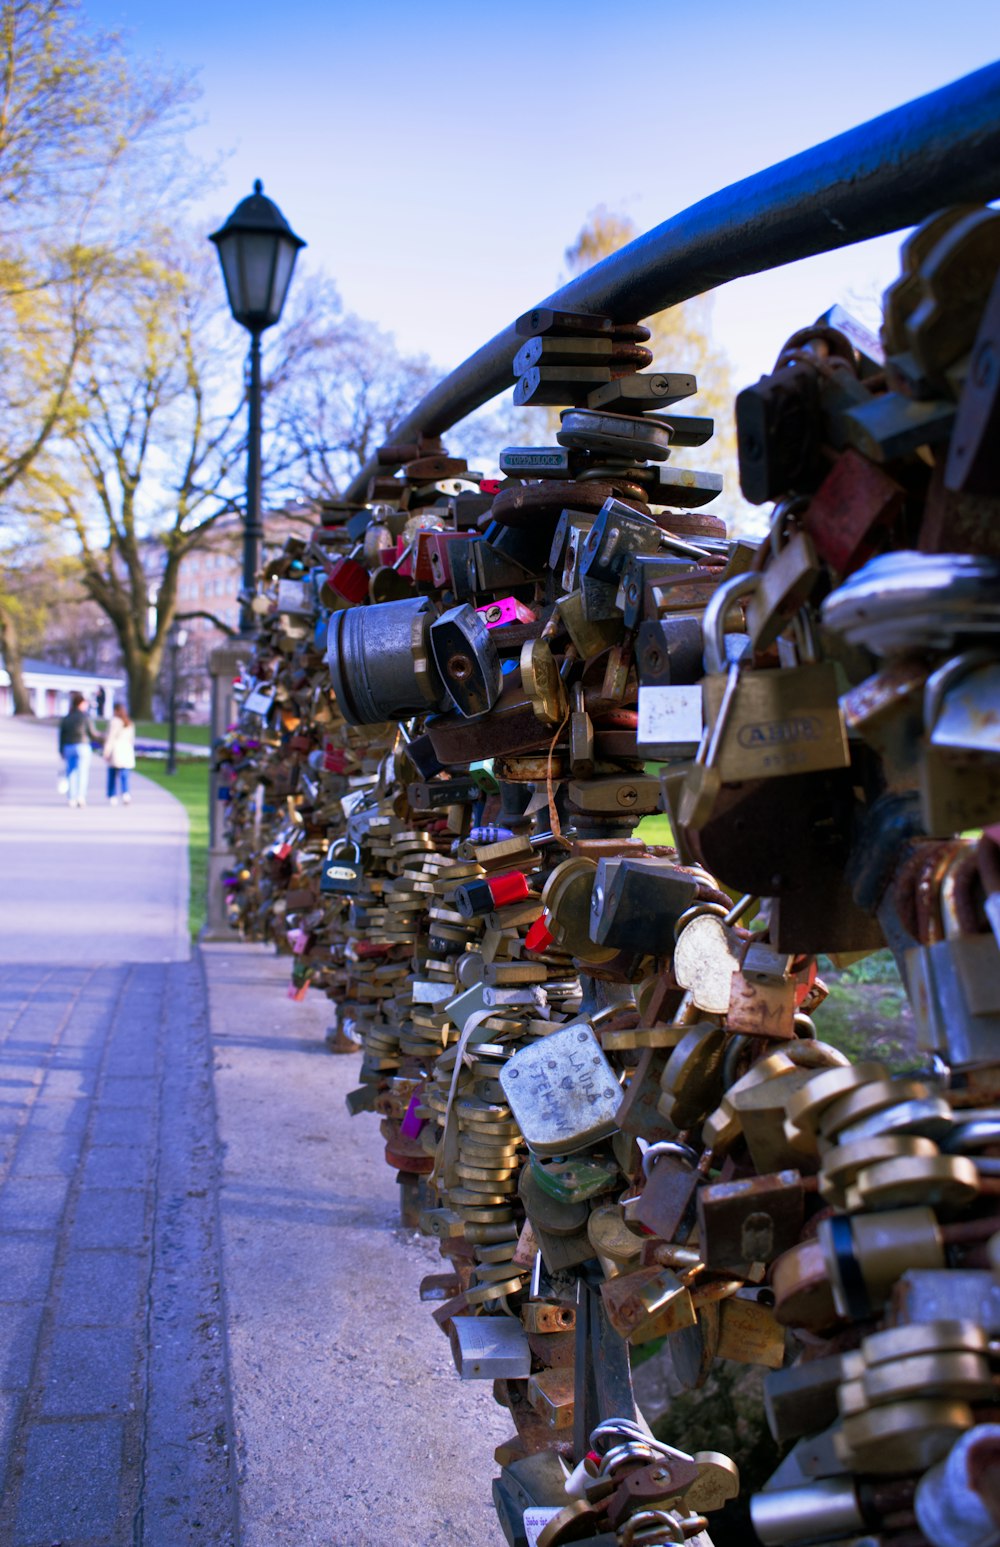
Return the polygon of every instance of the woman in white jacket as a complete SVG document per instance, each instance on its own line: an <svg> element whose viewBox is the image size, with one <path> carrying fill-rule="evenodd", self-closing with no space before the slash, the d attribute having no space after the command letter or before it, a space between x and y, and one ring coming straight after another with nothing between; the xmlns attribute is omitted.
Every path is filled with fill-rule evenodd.
<svg viewBox="0 0 1000 1547"><path fill-rule="evenodd" d="M135 768L135 727L123 705L116 703L103 748L103 756L107 764L107 794L111 804L117 804L117 787L120 780L123 804L130 804L129 781L130 771Z"/></svg>

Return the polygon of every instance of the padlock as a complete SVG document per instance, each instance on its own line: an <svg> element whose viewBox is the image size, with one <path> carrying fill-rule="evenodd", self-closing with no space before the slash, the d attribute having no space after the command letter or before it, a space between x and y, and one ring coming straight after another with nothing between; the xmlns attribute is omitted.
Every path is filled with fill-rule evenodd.
<svg viewBox="0 0 1000 1547"><path fill-rule="evenodd" d="M969 1014L978 1017L1000 1017L1000 948L993 932L978 928L978 909L979 873L975 854L960 850L940 879L940 910L945 939Z"/></svg>
<svg viewBox="0 0 1000 1547"><path fill-rule="evenodd" d="M616 499L609 499L602 507L585 539L579 566L581 576L617 586L628 558L633 555L653 555L663 552L673 553L681 557L702 560L709 556L706 549L673 536L649 516L644 516Z"/></svg>
<svg viewBox="0 0 1000 1547"><path fill-rule="evenodd" d="M549 556L549 568L561 576L561 590L570 591L578 584L578 567L580 551L587 533L595 518L593 512L564 508L561 513L553 535Z"/></svg>
<svg viewBox="0 0 1000 1547"><path fill-rule="evenodd" d="M700 684L663 684L639 683L637 748L645 758L665 761L691 757L697 753L704 731L702 692Z"/></svg>
<svg viewBox="0 0 1000 1547"><path fill-rule="evenodd" d="M652 686L676 684L691 685L699 683L703 672L703 641L701 618L684 614L639 623L636 641L636 661L639 684Z"/></svg>
<svg viewBox="0 0 1000 1547"><path fill-rule="evenodd" d="M626 412L632 409L660 408L667 407L697 393L697 380L692 374L675 372L656 372L648 374L621 375L606 386L595 389L588 397L588 406L592 408L608 408Z"/></svg>
<svg viewBox="0 0 1000 1547"><path fill-rule="evenodd" d="M777 505L773 516L766 562L760 573L759 583L750 594L746 607L747 631L754 650L764 650L773 643L791 620L809 600L822 571L815 548L809 535L799 526L788 527L801 512L805 502L792 498Z"/></svg>
<svg viewBox="0 0 1000 1547"><path fill-rule="evenodd" d="M715 472L685 469L660 462L645 471L641 486L650 505L675 507L682 511L697 510L715 500L723 490L723 476ZM692 528L672 510L669 518L670 526L677 530L668 533L676 543L683 539L682 526L695 539L701 534L724 537L724 529L714 524L716 519L707 514L699 519L696 527ZM676 421L663 416L663 424L673 432Z"/></svg>
<svg viewBox="0 0 1000 1547"><path fill-rule="evenodd" d="M882 535L894 526L903 509L904 490L885 470L849 446L840 455L805 507L801 517L803 527L811 538L819 555L842 577L848 576L871 556Z"/></svg>
<svg viewBox="0 0 1000 1547"><path fill-rule="evenodd" d="M933 835L944 835L986 825L1000 818L1000 734L994 723L1000 685L1000 663L990 651L972 650L955 657L928 676L924 691L925 742L920 764L921 811L927 832Z"/></svg>
<svg viewBox="0 0 1000 1547"><path fill-rule="evenodd" d="M344 838L333 842L324 860L321 874L320 889L323 894L351 894L359 888L364 872L358 844L349 844Z"/></svg>
<svg viewBox="0 0 1000 1547"><path fill-rule="evenodd" d="M982 207L968 211L939 236L919 262L918 273L922 296L907 316L904 325L906 345L923 375L934 386L944 386L948 368L971 349L993 282L1000 253L1000 222L995 211Z"/></svg>
<svg viewBox="0 0 1000 1547"><path fill-rule="evenodd" d="M584 692L582 684L576 684L573 690L573 708L570 718L570 771L574 778L587 778L594 774L594 734L593 723L585 705Z"/></svg>
<svg viewBox="0 0 1000 1547"><path fill-rule="evenodd" d="M630 1210L630 1219L666 1241L683 1243L694 1226L696 1195L702 1178L697 1169L697 1155L689 1146L675 1141L661 1141L647 1148L643 1157L644 1188Z"/></svg>
<svg viewBox="0 0 1000 1547"><path fill-rule="evenodd" d="M694 877L664 859L621 857L599 859L591 897L590 934L598 944L655 955L666 955L672 946L674 924L698 896L698 884Z"/></svg>
<svg viewBox="0 0 1000 1547"><path fill-rule="evenodd" d="M520 669L522 686L530 701L535 714L545 725L559 726L566 719L568 712L566 693L550 647L546 640L540 638L526 641L521 650Z"/></svg>
<svg viewBox="0 0 1000 1547"><path fill-rule="evenodd" d="M673 1270L651 1267L620 1274L601 1283L601 1295L610 1321L616 1332L630 1344L638 1346L695 1324L696 1314L689 1290Z"/></svg>
<svg viewBox="0 0 1000 1547"><path fill-rule="evenodd" d="M573 402L574 406L563 411L560 416L560 428L555 437L561 445L620 459L634 458L639 461L662 462L669 454L671 427L667 421L652 415L637 416L633 414L617 412L605 407L597 408L583 406L591 394L588 390L580 399L563 398L564 402ZM606 381L617 379L609 374ZM594 382L591 390L599 384Z"/></svg>
<svg viewBox="0 0 1000 1547"><path fill-rule="evenodd" d="M700 827L710 816L722 787L719 759L723 737L730 732L740 680L739 660L729 659L723 692L710 725L706 722L694 764L686 770L678 808L678 823L684 827ZM718 631L720 653L725 651L724 627L731 605L756 586L756 579L748 574L734 577L718 589L706 611L704 622L706 646L706 670L711 670L707 654L709 633L714 640Z"/></svg>
<svg viewBox="0 0 1000 1547"><path fill-rule="evenodd" d="M804 1196L801 1177L797 1171L789 1170L739 1181L715 1183L700 1188L696 1197L699 1248L706 1267L745 1274L754 1263L768 1263L796 1244L802 1231L804 1212Z"/></svg>
<svg viewBox="0 0 1000 1547"><path fill-rule="evenodd" d="M534 366L558 367L563 366L588 366L594 364L604 364L610 360L612 352L612 340L608 334L594 336L558 334L532 336L526 341L514 356L511 369L515 377L522 376Z"/></svg>
<svg viewBox="0 0 1000 1547"><path fill-rule="evenodd" d="M724 728L718 739L710 765L723 783L848 767L849 759L843 716L839 705L837 673L833 663L818 661L812 629L807 624L802 631L799 665L769 670L746 670L739 672ZM705 613L706 671L703 687L706 727L712 732L725 700L732 670L726 672L722 630L731 595L757 591L749 576L742 576L719 589Z"/></svg>
<svg viewBox="0 0 1000 1547"><path fill-rule="evenodd" d="M611 381L611 366L599 364L574 366L560 364L548 366L530 366L520 375L515 385L513 400L515 406L551 406L571 404L584 404L590 391L596 386Z"/></svg>
<svg viewBox="0 0 1000 1547"><path fill-rule="evenodd" d="M584 1148L614 1131L616 1114L621 1100L621 1090L591 1028L581 1023L564 1027L542 1041L525 1047L505 1064L499 1078L527 1144L538 1155L565 1154Z"/></svg>
<svg viewBox="0 0 1000 1547"><path fill-rule="evenodd" d="M612 616L601 619L591 619L586 614L582 589L577 589L566 595L560 597L557 603L558 615L579 658L586 660L596 657L622 640L625 624L616 608Z"/></svg>
<svg viewBox="0 0 1000 1547"><path fill-rule="evenodd" d="M998 409L997 337L1000 330L1000 274L998 274L980 320L969 369L963 386L944 476L944 483L949 490L976 495L995 496L1000 485L994 440Z"/></svg>
<svg viewBox="0 0 1000 1547"><path fill-rule="evenodd" d="M689 610L705 605L722 571L699 566L693 560L665 554L636 552L628 555L622 568L618 583L617 604L622 610L627 629L635 628L640 619L658 616L661 612Z"/></svg>
<svg viewBox="0 0 1000 1547"><path fill-rule="evenodd" d="M803 494L820 482L823 471L822 451L823 427L817 373L811 364L799 361L781 368L737 394L735 409L741 488L745 498L755 505L778 499L793 489Z"/></svg>
<svg viewBox="0 0 1000 1547"><path fill-rule="evenodd" d="M430 649L440 678L460 712L469 717L485 714L495 703L501 690L502 676L498 649L483 618L469 604L461 604L444 613L429 626Z"/></svg>
<svg viewBox="0 0 1000 1547"><path fill-rule="evenodd" d="M515 477L543 478L548 477L564 479L570 475L571 468L570 463L571 454L567 449L556 446L540 446L534 447L511 446L501 450L498 455L498 465L502 474Z"/></svg>
<svg viewBox="0 0 1000 1547"><path fill-rule="evenodd" d="M904 963L908 994L912 1005L919 1047L944 1055L953 1066L959 1068L994 1059L1000 1022L997 981L998 957L993 934L976 934L961 926L953 893L945 890L940 894L943 938L911 947L905 954Z"/></svg>
<svg viewBox="0 0 1000 1547"><path fill-rule="evenodd" d="M536 335L577 335L581 337L595 337L610 336L614 326L610 318L599 314L576 312L545 307L540 307L519 316L515 321L514 330L519 337L530 338Z"/></svg>
<svg viewBox="0 0 1000 1547"><path fill-rule="evenodd" d="M339 706L347 722L358 725L379 724L395 715L404 716L442 704L444 689L430 653L429 634L431 618L426 597L419 597L335 612L331 617L326 659Z"/></svg>
<svg viewBox="0 0 1000 1547"><path fill-rule="evenodd" d="M821 1221L817 1231L839 1315L866 1320L884 1305L892 1286L904 1272L915 1268L938 1269L945 1266L945 1247L938 1222L931 1208L917 1206L870 1215L836 1216Z"/></svg>
<svg viewBox="0 0 1000 1547"><path fill-rule="evenodd" d="M327 562L326 569L326 585L335 596L348 605L356 605L368 597L369 572L366 566L358 560L364 552L364 543L359 543L349 554Z"/></svg>

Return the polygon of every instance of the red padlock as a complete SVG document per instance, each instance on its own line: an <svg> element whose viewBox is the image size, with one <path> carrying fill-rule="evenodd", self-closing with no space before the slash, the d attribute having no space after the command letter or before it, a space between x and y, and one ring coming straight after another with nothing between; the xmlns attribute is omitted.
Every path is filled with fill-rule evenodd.
<svg viewBox="0 0 1000 1547"><path fill-rule="evenodd" d="M489 878L472 880L458 887L455 893L455 905L464 918L471 918L489 913L498 908L527 899L531 893L526 877L522 872L516 871Z"/></svg>
<svg viewBox="0 0 1000 1547"><path fill-rule="evenodd" d="M546 909L541 915L530 927L526 935L524 944L527 951L534 952L540 952L549 948L554 943L554 937L549 927L550 917Z"/></svg>

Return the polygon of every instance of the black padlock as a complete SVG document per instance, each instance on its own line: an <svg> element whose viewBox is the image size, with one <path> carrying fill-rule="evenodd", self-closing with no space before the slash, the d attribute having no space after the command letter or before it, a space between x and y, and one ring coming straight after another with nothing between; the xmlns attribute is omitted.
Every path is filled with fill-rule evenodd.
<svg viewBox="0 0 1000 1547"><path fill-rule="evenodd" d="M689 685L699 682L704 674L703 657L703 638L700 617L681 614L640 623L636 640L636 663L639 682L643 685Z"/></svg>
<svg viewBox="0 0 1000 1547"><path fill-rule="evenodd" d="M669 955L673 945L672 926L697 898L698 886L694 878L667 861L650 858L611 857L599 859L591 900L590 934L595 943L652 955Z"/></svg>
<svg viewBox="0 0 1000 1547"><path fill-rule="evenodd" d="M359 888L364 874L359 847L340 838L332 844L324 860L321 874L320 889L323 894L351 894Z"/></svg>
<svg viewBox="0 0 1000 1547"><path fill-rule="evenodd" d="M497 646L481 617L469 604L460 604L446 612L430 626L430 648L439 674L459 711L469 717L485 713L492 708L500 694L502 676Z"/></svg>

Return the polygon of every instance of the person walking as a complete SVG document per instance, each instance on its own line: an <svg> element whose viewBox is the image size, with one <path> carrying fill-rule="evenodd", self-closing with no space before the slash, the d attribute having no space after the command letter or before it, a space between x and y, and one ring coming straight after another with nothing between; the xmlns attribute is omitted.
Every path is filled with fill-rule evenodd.
<svg viewBox="0 0 1000 1547"><path fill-rule="evenodd" d="M110 804L117 804L117 788L120 783L123 804L129 804L131 799L129 788L130 773L135 767L135 727L123 705L115 704L103 750L103 756L107 764L107 793Z"/></svg>
<svg viewBox="0 0 1000 1547"><path fill-rule="evenodd" d="M70 807L81 807L85 805L88 786L93 742L97 734L88 713L87 700L84 694L78 692L71 695L69 711L59 723L59 750L65 761L68 801Z"/></svg>

